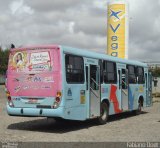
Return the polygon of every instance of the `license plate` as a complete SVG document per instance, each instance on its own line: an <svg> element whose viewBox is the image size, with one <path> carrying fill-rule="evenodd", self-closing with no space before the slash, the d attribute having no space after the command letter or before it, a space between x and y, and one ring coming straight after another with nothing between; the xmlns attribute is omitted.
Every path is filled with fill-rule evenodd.
<svg viewBox="0 0 160 148"><path fill-rule="evenodd" d="M34 104L38 102L38 100L33 98L30 98L28 101L28 103Z"/></svg>

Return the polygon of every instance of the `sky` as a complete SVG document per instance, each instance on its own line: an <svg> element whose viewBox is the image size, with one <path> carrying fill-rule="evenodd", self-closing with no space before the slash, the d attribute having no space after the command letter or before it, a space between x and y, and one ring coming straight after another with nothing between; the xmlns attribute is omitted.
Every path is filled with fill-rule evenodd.
<svg viewBox="0 0 160 148"><path fill-rule="evenodd" d="M41 44L57 44L97 51L102 53L106 53L107 43L107 6L108 0L0 0L0 46L5 47L9 47L10 44L13 43L17 46L34 45ZM160 28L159 30L160 22L160 0L126 0L129 4L129 59L132 59L142 61L159 61L160 55Z"/></svg>

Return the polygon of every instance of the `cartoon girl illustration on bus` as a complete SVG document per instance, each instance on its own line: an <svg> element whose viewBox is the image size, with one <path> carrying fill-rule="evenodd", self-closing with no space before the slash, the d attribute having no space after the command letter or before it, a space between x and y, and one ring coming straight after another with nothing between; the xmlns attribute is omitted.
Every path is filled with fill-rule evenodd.
<svg viewBox="0 0 160 148"><path fill-rule="evenodd" d="M21 53L18 53L16 57L16 65L19 66L17 67L22 66L23 62L23 58Z"/></svg>
<svg viewBox="0 0 160 148"><path fill-rule="evenodd" d="M27 53L25 52L14 52L10 55L9 60L9 67L12 68L10 69L14 71L19 70L17 71L21 70L21 71L25 69L27 62Z"/></svg>

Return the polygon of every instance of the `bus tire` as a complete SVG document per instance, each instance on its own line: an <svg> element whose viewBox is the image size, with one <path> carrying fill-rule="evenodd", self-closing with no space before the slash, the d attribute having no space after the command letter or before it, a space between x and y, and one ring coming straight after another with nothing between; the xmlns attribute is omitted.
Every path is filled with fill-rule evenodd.
<svg viewBox="0 0 160 148"><path fill-rule="evenodd" d="M139 101L138 108L136 111L136 115L138 115L142 113L142 105L141 101Z"/></svg>
<svg viewBox="0 0 160 148"><path fill-rule="evenodd" d="M101 125L106 124L106 123L108 119L109 113L109 109L108 105L104 102L102 102L101 105L100 113L100 117L98 119L98 123Z"/></svg>

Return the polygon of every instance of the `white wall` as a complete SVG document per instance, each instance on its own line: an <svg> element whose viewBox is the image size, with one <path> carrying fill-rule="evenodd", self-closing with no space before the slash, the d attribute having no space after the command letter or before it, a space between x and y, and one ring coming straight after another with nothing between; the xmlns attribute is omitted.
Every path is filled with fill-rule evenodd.
<svg viewBox="0 0 160 148"><path fill-rule="evenodd" d="M158 80L157 87L154 87L154 82L152 80L152 93L158 93L156 92L160 93L160 77L158 77L157 80Z"/></svg>

